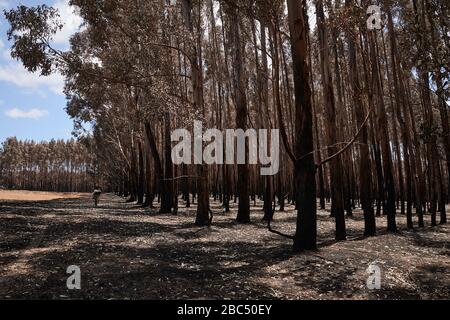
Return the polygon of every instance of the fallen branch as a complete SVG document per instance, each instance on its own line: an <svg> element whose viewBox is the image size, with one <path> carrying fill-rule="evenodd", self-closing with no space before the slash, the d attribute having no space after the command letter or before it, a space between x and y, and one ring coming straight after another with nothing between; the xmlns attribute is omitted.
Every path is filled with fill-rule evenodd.
<svg viewBox="0 0 450 320"><path fill-rule="evenodd" d="M268 228L269 232L276 234L289 239L294 240L294 236L289 236L291 235L284 234L278 231L272 229L271 226L271 220L268 220Z"/></svg>
<svg viewBox="0 0 450 320"><path fill-rule="evenodd" d="M186 176L180 176L172 178L170 178L160 179L163 181L176 181L182 179L205 179L204 177L196 176L190 176L184 175Z"/></svg>

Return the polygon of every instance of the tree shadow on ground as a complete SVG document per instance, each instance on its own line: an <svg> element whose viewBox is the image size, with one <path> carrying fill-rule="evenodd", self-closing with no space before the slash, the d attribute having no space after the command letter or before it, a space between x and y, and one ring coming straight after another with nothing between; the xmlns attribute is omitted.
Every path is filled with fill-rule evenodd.
<svg viewBox="0 0 450 320"><path fill-rule="evenodd" d="M158 215L156 219L149 219L147 211L137 206L123 203L118 200L105 200L105 206L95 210L84 200L73 199L40 204L39 212L29 220L28 212L34 212L32 207L19 212L23 217L0 221L7 228L11 226L14 233L7 231L13 246L16 240L19 245L15 248L27 250L27 258L2 276L0 290L0 297L50 299L58 298L117 299L198 299L211 298L252 299L293 297L300 296L299 290L311 291L311 298L319 298L321 294L338 298L351 298L355 290L353 277L360 262L346 263L340 252L336 259L342 262L329 265L319 264L322 258L313 253L296 256L291 253L291 241L262 231L268 227L259 221L243 226L235 222L233 213L221 215L220 220L215 220L211 228L196 228L191 219L169 220L177 217L170 215ZM436 265L435 269L424 267L411 276L418 278L417 283L434 296L433 288L439 284L429 274L440 274L449 277L444 265ZM79 265L82 271L82 291L68 291L66 285L67 275L66 270L69 265ZM445 241L425 238L437 230L427 230L420 234L404 235L412 238L417 245L425 246L429 243L431 248L440 248ZM389 288L373 298L400 298L417 297L418 293L406 288ZM320 249L335 244L334 231L330 229L319 233ZM18 243L19 239L35 236L43 225L47 225L41 240L33 245ZM272 277L288 279L289 286L281 288L282 293L273 292L277 282ZM285 228L288 221L291 232L295 225L295 216L284 222L275 221ZM348 231L349 236L358 236L362 233L361 229L350 227ZM57 219L42 217L50 213ZM0 250L12 250L2 244ZM443 290L442 296L449 296L448 290ZM14 262L9 258L7 263L13 266ZM244 234L255 232L255 237ZM27 225L27 221L32 222L31 228ZM289 267L278 267L288 263ZM180 216L187 218L188 214ZM166 216L169 222L164 222Z"/></svg>
<svg viewBox="0 0 450 320"><path fill-rule="evenodd" d="M261 244L242 242L207 242L203 243L181 243L176 246L161 243L149 248L143 248L121 245L80 244L67 250L47 252L31 259L32 266L25 278L21 275L11 275L3 279L10 286L19 285L22 289L20 293L16 292L21 298L32 297L42 299L59 297L69 294L71 298L129 298L136 299L221 298L226 297L239 299L256 298L273 298L266 286L252 279L263 272L263 268L291 257L288 248L279 245L269 248ZM80 292L68 292L65 286L65 282L68 276L64 273L68 265L78 264L82 270L84 290ZM11 294L12 298L18 297Z"/></svg>
<svg viewBox="0 0 450 320"><path fill-rule="evenodd" d="M436 238L435 232L439 230L438 227L432 227L425 229L417 229L413 232L408 233L408 236L414 240L417 245L424 247L441 249L448 250L449 245L449 241L445 238L439 239Z"/></svg>
<svg viewBox="0 0 450 320"><path fill-rule="evenodd" d="M438 299L447 299L450 295L450 273L449 266L443 263L441 264L423 265L419 267L413 272L409 276L414 283L416 287L420 289L424 298L429 299L429 298Z"/></svg>

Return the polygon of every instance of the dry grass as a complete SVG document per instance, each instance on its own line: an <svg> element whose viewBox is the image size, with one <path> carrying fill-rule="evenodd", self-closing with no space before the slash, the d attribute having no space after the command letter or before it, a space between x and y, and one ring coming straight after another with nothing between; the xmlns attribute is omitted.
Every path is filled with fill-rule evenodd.
<svg viewBox="0 0 450 320"><path fill-rule="evenodd" d="M77 199L82 198L88 196L87 194L75 193L66 193L44 192L40 192L20 190L0 190L0 200L5 201L49 201L63 199Z"/></svg>

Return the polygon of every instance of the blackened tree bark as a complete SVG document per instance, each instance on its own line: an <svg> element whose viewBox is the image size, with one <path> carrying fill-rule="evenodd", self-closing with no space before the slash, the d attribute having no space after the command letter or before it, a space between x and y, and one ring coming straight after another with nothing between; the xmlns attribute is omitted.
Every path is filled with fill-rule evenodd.
<svg viewBox="0 0 450 320"><path fill-rule="evenodd" d="M386 212L388 224L388 231L393 232L397 232L396 217L396 199L395 182L394 178L391 148L389 136L386 112L384 101L384 96L380 76L380 72L377 59L378 55L376 40L376 35L375 31L370 31L368 37L370 56L372 71L372 77L371 81L373 98L377 109L378 122L377 122L380 138L381 150L383 166L384 189L386 192Z"/></svg>
<svg viewBox="0 0 450 320"><path fill-rule="evenodd" d="M237 7L231 5L230 12L231 42L232 42L233 54L233 86L235 94L236 114L236 124L237 128L246 131L247 127L248 111L247 103L243 53L244 49L242 45L240 30L240 25L241 23ZM249 188L249 169L247 164L238 164L237 190L237 194L239 198L237 218L237 222L242 223L250 223L250 203L248 186ZM248 157L248 142L246 142L245 152L246 154L246 160Z"/></svg>
<svg viewBox="0 0 450 320"><path fill-rule="evenodd" d="M174 196L173 165L171 155L171 126L170 115L167 113L165 113L164 118L164 130L163 134L164 144L164 175L163 188L164 192L161 196L161 213L171 213L174 206Z"/></svg>
<svg viewBox="0 0 450 320"><path fill-rule="evenodd" d="M267 43L266 34L266 26L262 21L260 24L260 32L261 54L262 68L260 78L259 89L261 93L261 112L264 116L263 119L264 127L268 129L270 125L268 120L270 115L269 114L269 87L268 83L269 79L268 74ZM273 190L272 186L273 182L273 177L267 175L264 180L265 185L264 194L264 201L263 208L264 214L263 221L269 221L273 219Z"/></svg>
<svg viewBox="0 0 450 320"><path fill-rule="evenodd" d="M193 40L189 47L189 58L191 66L191 79L193 91L193 97L194 109L200 111L205 116L203 89L203 75L201 43L201 31L194 32L194 28L192 16L192 0L182 0L182 9L185 26L188 31L193 35ZM199 165L197 169L199 177L197 183L198 203L195 224L199 226L206 226L210 224L209 211L209 179L208 168L204 165ZM199 12L201 7L201 3L199 3ZM202 28L198 25L198 29Z"/></svg>
<svg viewBox="0 0 450 320"><path fill-rule="evenodd" d="M313 250L317 248L317 219L316 196L316 169L314 158L313 118L312 113L311 89L309 83L309 78L310 68L307 63L308 59L308 44L307 39L308 21L306 11L306 1L287 0L291 47L293 62L293 68L295 92L295 153L294 166L296 198L296 202L298 206L297 213L297 222L296 233L294 237L294 251Z"/></svg>
<svg viewBox="0 0 450 320"><path fill-rule="evenodd" d="M328 151L330 156L338 152L337 143L337 135L336 108L333 85L333 81L330 68L330 64L328 38L328 32L325 19L323 0L316 0L316 5L320 54L320 59L322 82L323 94L327 124ZM332 214L335 218L336 226L336 240L346 240L346 234L344 205L343 188L343 169L341 157L336 157L331 162L330 166L332 205Z"/></svg>
<svg viewBox="0 0 450 320"><path fill-rule="evenodd" d="M365 226L365 230L364 234L367 236L374 236L376 232L376 226L375 215L373 206L371 165L368 134L367 127L364 127L361 134L358 139L360 144L359 175L359 187L361 203L364 215ZM349 72L351 89L352 91L356 117L358 127L362 126L364 119L364 107L362 99L362 92L360 80L358 75L357 52L357 48L353 34L354 29L347 34L349 67ZM346 0L346 6L354 6L354 0Z"/></svg>
<svg viewBox="0 0 450 320"><path fill-rule="evenodd" d="M138 149L139 169L138 167L139 174L137 192L137 203L139 204L143 204L144 202L144 198L145 178L145 173L144 154L141 140L139 138L138 143Z"/></svg>
<svg viewBox="0 0 450 320"><path fill-rule="evenodd" d="M396 100L395 113L399 122L403 146L403 159L398 159L404 162L406 179L406 203L407 229L412 229L414 228L412 216L412 196L413 190L412 186L411 165L410 155L411 149L409 121L408 113L405 104L405 100L404 89L401 82L399 73L400 67L397 55L397 45L396 36L393 23L391 9L388 10L388 28L390 36L391 61L393 78Z"/></svg>

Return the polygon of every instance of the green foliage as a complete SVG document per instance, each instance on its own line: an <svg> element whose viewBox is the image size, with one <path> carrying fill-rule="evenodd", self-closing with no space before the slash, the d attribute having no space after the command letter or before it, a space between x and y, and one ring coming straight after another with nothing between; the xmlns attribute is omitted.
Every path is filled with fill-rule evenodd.
<svg viewBox="0 0 450 320"><path fill-rule="evenodd" d="M31 72L39 71L43 75L49 75L52 71L52 69L57 52L50 47L50 43L54 34L64 26L59 20L59 14L56 9L43 5L35 7L27 7L22 5L17 8L9 11L4 10L5 18L9 21L10 27L7 33L9 41L13 41L11 53L12 57L21 60L26 69Z"/></svg>

